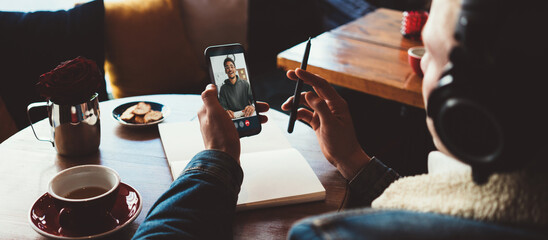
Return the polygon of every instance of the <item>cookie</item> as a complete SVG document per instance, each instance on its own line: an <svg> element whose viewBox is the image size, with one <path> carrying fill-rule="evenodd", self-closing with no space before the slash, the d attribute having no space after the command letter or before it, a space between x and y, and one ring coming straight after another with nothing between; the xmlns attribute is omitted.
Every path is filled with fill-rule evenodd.
<svg viewBox="0 0 548 240"><path fill-rule="evenodd" d="M144 120L146 123L156 121L161 119L162 118L162 114L161 112L152 110L145 115L144 116Z"/></svg>
<svg viewBox="0 0 548 240"><path fill-rule="evenodd" d="M134 123L141 124L142 124L146 123L144 117L144 115L136 115L134 118Z"/></svg>
<svg viewBox="0 0 548 240"><path fill-rule="evenodd" d="M150 111L151 110L151 106L150 105L143 102L139 102L136 106L136 107L133 111L134 114L139 115L144 115Z"/></svg>
<svg viewBox="0 0 548 240"><path fill-rule="evenodd" d="M131 121L135 115L133 112L137 105L135 105L128 108L120 115L120 119L124 120L125 121Z"/></svg>

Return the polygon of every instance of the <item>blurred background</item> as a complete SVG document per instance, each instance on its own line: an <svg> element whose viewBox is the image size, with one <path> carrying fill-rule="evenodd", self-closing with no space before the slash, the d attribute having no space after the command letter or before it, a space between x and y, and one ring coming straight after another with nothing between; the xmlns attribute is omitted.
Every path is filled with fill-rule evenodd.
<svg viewBox="0 0 548 240"><path fill-rule="evenodd" d="M354 20L381 7L403 11L428 8L430 0L279 0L275 1L259 0L104 0L104 10L90 17L81 11L76 13L72 10L65 14L55 11L72 9L77 4L88 2L84 0L0 0L0 18L9 12L31 13L37 11L50 11L49 16L61 15L69 20L58 21L48 28L56 28L60 34L44 34L52 31L40 29L49 22L37 19L35 25L14 26L17 22L0 21L1 31L17 29L17 34L0 34L0 47L3 53L0 57L0 70L7 73L0 81L30 82L23 92L31 96L21 99L15 87L0 92L6 107L0 106L0 111L7 109L15 121L16 129L0 129L0 142L14 132L29 125L20 106L15 110L12 104L18 103L22 106L39 99L33 90L29 90L38 79L39 74L52 69L59 63L59 59L74 55L53 56L50 60L28 63L32 58L54 55L65 45L71 43L72 34L82 38L88 30L75 24L79 22L90 22L93 16L100 29L93 37L98 49L105 49L97 56L105 74L107 96L102 100L143 94L164 93L199 93L209 81L202 51L208 46L236 42L242 43L248 52L248 69L258 100L269 102L273 109L279 110L282 103L293 94L295 84L286 78L284 71L276 67L277 54L322 33ZM426 128L424 110L335 86L337 90L348 102L356 128L357 137L367 153L384 161L403 175L409 175L425 172L427 154L434 148ZM42 64L35 74L26 79L17 79L21 72L29 71L32 64ZM51 42L57 44L44 54ZM32 14L17 16L28 19ZM4 124L5 120L0 119L1 126L14 125ZM74 49L82 46L71 46L71 55Z"/></svg>

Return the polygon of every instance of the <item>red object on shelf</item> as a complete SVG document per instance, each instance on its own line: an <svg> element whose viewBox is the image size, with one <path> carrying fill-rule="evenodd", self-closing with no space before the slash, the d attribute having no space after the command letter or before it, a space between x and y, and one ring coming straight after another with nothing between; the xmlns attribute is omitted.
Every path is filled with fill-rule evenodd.
<svg viewBox="0 0 548 240"><path fill-rule="evenodd" d="M421 40L421 32L423 27L426 22L428 17L428 13L426 11L418 10L416 11L404 11L402 18L401 33L404 37L416 40Z"/></svg>

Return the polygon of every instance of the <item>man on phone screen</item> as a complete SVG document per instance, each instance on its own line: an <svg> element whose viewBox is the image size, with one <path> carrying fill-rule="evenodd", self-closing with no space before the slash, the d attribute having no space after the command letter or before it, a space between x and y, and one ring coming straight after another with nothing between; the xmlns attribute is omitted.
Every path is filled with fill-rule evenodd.
<svg viewBox="0 0 548 240"><path fill-rule="evenodd" d="M252 92L248 82L240 79L236 73L236 69L234 61L232 58L227 57L223 63L225 71L228 77L224 82L220 89L219 97L219 101L221 105L232 119L243 116L244 117L248 117L252 115L255 109L253 105L252 106L253 98Z"/></svg>

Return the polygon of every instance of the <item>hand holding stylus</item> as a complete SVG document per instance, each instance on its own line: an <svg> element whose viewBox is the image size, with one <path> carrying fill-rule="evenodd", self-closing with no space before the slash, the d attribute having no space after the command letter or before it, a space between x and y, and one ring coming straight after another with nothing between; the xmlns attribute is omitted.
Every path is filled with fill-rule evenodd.
<svg viewBox="0 0 548 240"><path fill-rule="evenodd" d="M300 97L299 104L295 104L295 97L290 97L282 106L282 110L296 109L301 103L312 110L304 108L299 109L295 115L297 120L298 119L309 124L315 132L322 151L328 161L336 167L343 176L348 180L352 179L362 167L370 161L370 157L364 152L359 143L356 136L354 127L347 103L326 80L319 76L301 69L287 71L287 75L291 80L300 81L313 87L314 91L307 92L299 94Z"/></svg>
<svg viewBox="0 0 548 240"><path fill-rule="evenodd" d="M288 128L288 133L292 133L293 131L295 122L297 118L297 110L299 105L300 97L302 89L302 84L303 84L301 79L297 79L296 87L294 93L293 104L291 108L289 123ZM306 70L309 55L311 46L311 38L309 38L307 42L305 52L303 58L303 62L302 60L300 69Z"/></svg>

